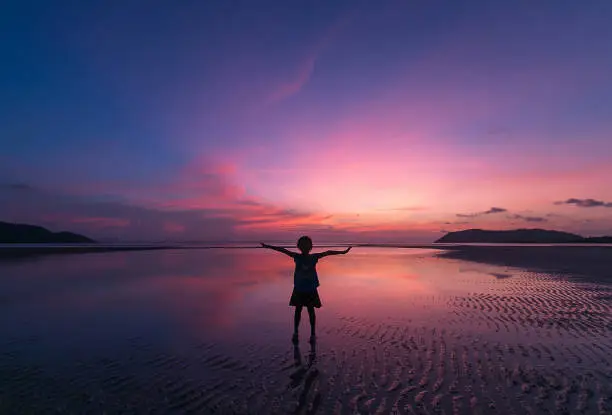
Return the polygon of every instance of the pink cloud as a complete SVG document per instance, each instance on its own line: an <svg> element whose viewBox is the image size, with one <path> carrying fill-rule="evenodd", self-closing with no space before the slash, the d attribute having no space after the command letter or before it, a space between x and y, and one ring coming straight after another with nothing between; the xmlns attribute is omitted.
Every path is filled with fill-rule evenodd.
<svg viewBox="0 0 612 415"><path fill-rule="evenodd" d="M162 184L155 184L146 190L147 196L146 203L162 209L184 210L189 209L215 209L219 210L231 208L237 201L245 197L245 188L235 178L238 167L236 163L226 159L222 160L206 157L196 157L175 177Z"/></svg>

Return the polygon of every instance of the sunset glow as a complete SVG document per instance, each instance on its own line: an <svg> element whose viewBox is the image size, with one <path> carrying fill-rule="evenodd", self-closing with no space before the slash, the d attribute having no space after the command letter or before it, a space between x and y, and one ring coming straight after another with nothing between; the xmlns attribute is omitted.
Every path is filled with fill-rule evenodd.
<svg viewBox="0 0 612 415"><path fill-rule="evenodd" d="M134 4L109 7L99 2L57 2L37 6L14 4L0 18L4 41L0 47L4 63L0 68L0 220L37 224L57 230L80 232L100 240L255 240L265 238L292 240L304 232L325 241L380 241L431 242L447 231L469 228L506 229L519 227L557 229L588 235L612 234L612 53L612 3L608 2L434 2L302 2L245 2L229 6L224 2L191 2L153 7Z"/></svg>

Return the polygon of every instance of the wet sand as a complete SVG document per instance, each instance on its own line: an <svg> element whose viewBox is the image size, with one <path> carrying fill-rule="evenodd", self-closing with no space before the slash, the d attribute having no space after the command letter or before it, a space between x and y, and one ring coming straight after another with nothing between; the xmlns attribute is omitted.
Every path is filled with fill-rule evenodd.
<svg viewBox="0 0 612 415"><path fill-rule="evenodd" d="M612 280L612 245L606 246L473 246L463 245L455 247L440 256L444 257L484 263L498 265L520 267L532 270L566 274L575 277L582 277L593 281Z"/></svg>
<svg viewBox="0 0 612 415"><path fill-rule="evenodd" d="M0 270L0 328L0 413L268 413L533 414L610 414L612 402L612 288L595 265L589 279L575 279L566 265L552 272L554 252L544 261L533 266L533 252L506 256L491 251L470 257L475 261L456 258L457 252L355 248L349 255L320 262L322 308L318 311L319 339L314 348L306 342L308 316L302 316L302 340L297 348L290 343L292 314L288 306L291 264L285 257L260 250L119 252L50 257L31 262L5 263ZM607 250L597 254L573 251L578 257L606 261ZM569 250L555 254L566 258Z"/></svg>

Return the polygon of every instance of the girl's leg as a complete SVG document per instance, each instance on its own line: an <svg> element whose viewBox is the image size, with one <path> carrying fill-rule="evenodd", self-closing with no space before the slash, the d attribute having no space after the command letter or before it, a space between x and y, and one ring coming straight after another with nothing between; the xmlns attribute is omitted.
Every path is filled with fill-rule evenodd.
<svg viewBox="0 0 612 415"><path fill-rule="evenodd" d="M315 336L315 330L316 318L315 311L314 307L308 307L307 309L308 311L311 329L311 336Z"/></svg>
<svg viewBox="0 0 612 415"><path fill-rule="evenodd" d="M299 305L295 307L294 322L294 335L297 335L301 317L302 310L303 306Z"/></svg>

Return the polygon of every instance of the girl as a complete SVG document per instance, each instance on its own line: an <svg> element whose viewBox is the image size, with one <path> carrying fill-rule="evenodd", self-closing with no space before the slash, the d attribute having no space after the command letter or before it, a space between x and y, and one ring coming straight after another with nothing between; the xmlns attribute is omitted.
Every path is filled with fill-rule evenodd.
<svg viewBox="0 0 612 415"><path fill-rule="evenodd" d="M315 329L316 316L314 308L321 308L321 302L319 297L317 288L319 284L318 276L316 270L316 264L320 258L331 255L346 254L352 249L349 247L343 251L336 251L330 250L320 253L310 254L312 247L312 241L310 237L306 236L301 236L296 244L301 253L295 253L284 248L268 245L261 242L261 247L275 250L283 253L293 258L295 263L294 280L294 289L290 300L289 305L295 307L294 324L294 333L292 339L294 343L298 343L298 329L300 321L302 309L306 307L308 311L311 329L310 343L316 342Z"/></svg>

